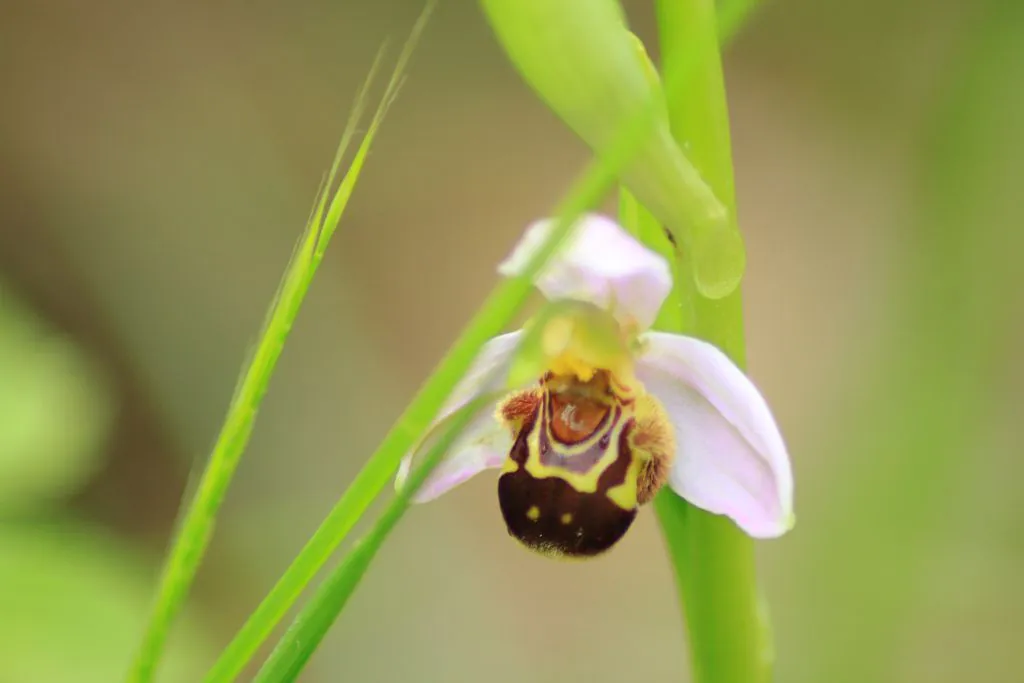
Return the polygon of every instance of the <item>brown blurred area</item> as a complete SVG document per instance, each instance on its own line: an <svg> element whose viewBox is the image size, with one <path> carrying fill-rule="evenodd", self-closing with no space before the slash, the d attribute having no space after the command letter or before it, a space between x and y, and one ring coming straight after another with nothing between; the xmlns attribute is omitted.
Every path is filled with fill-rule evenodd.
<svg viewBox="0 0 1024 683"><path fill-rule="evenodd" d="M45 514L97 527L133 557L143 608L192 466L212 445L240 369L311 205L357 89L383 39L392 38L392 55L422 6L409 0L30 3L7 0L0 8L0 303L17 300L94 361L108 384L114 412L95 470ZM933 494L942 507L906 511L915 532L898 552L881 527L905 511L859 483L885 479L890 462L843 446L884 425L850 418L874 386L863 382L901 333L892 306L912 275L913 256L930 243L916 233L924 157L978 13L995 4L962 0L849 3L781 0L765 4L726 56L741 223L750 259L745 288L750 372L769 399L791 447L797 475L797 528L788 538L760 546L764 585L774 618L780 681L843 680L844 671L874 671L886 681L1000 683L1024 679L1016 648L1024 639L1022 405L1023 277L1007 276L978 321L994 371L979 400L978 439L946 471L955 486ZM587 151L530 92L503 57L475 3L447 1L433 18L289 342L226 504L186 622L201 670L279 576L496 280L495 268L526 224L550 211L587 158ZM490 478L481 476L438 502L415 509L402 521L302 681L444 681L685 680L686 654L674 587L650 511L613 554L588 564L559 564L529 556L505 535ZM989 213L961 226L982 236L996 219L1003 261L975 264L981 282L1022 253L1022 211L1009 179L1024 177L1022 119L1003 116L990 125L1006 147ZM1024 23L1010 23L1022 45L1005 64L1006 110L1023 114ZM649 2L625 2L636 31L651 42L656 34ZM869 608L889 604L881 645L865 635ZM844 533L864 567L843 561ZM886 570L890 552L913 563ZM836 655L869 665L835 666Z"/></svg>

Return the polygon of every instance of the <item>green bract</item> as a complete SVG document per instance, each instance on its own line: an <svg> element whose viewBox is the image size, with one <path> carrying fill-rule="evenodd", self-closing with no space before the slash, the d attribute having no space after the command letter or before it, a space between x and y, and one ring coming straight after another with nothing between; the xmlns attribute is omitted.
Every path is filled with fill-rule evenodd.
<svg viewBox="0 0 1024 683"><path fill-rule="evenodd" d="M725 206L716 196L673 137L664 106L665 95L658 81L652 78L643 53L638 54L636 38L627 30L620 5L612 0L480 0L497 37L515 66L538 95L572 130L600 155L607 153L617 133L641 120L649 122L648 131L621 175L624 184L669 228L693 265L695 283L702 294L713 299L726 296L738 286L746 264L743 243Z"/></svg>

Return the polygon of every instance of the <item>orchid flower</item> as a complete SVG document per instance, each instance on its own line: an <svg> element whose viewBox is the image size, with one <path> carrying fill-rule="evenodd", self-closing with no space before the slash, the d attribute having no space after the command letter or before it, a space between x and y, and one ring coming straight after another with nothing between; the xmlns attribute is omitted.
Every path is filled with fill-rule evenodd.
<svg viewBox="0 0 1024 683"><path fill-rule="evenodd" d="M672 285L669 264L607 217L591 214L582 217L533 283L553 306L554 314L535 318L524 329L498 336L485 345L440 412L434 427L475 398L507 390L492 409L478 412L413 497L414 502L430 501L484 470L499 469L498 498L509 533L530 549L554 556L594 556L607 550L625 534L642 507L665 485L697 507L729 517L751 537L770 538L782 535L793 526L791 465L783 439L766 402L747 376L716 346L689 336L649 330ZM546 220L532 224L499 272L507 276L518 275L549 234L554 222ZM513 367L533 344L537 373L512 387ZM423 442L403 459L396 484L402 486Z"/></svg>

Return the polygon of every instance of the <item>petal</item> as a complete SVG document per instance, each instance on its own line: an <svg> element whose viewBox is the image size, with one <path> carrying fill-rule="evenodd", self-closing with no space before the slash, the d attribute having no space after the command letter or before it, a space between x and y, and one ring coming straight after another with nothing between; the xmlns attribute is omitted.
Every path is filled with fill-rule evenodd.
<svg viewBox="0 0 1024 683"><path fill-rule="evenodd" d="M670 486L681 496L700 508L730 517L750 536L762 538L777 537L789 530L793 523L793 478L788 454L777 425L764 399L746 375L718 348L701 340L674 334L651 332L644 336L645 348L636 364L636 375L647 391L662 402L676 431L677 453L669 479Z"/></svg>
<svg viewBox="0 0 1024 683"><path fill-rule="evenodd" d="M473 418L471 422L454 441L449 451L430 473L424 483L412 498L412 502L419 503L431 501L484 470L501 467L508 455L513 443L509 430L498 422L495 415L494 404L490 403L487 408L481 409ZM396 481L396 488L400 488L405 482L410 472L413 461L426 454L438 436L444 432L444 425L450 416L435 423L419 446L402 461Z"/></svg>
<svg viewBox="0 0 1024 683"><path fill-rule="evenodd" d="M566 241L551 258L536 280L535 285L549 300L568 299L590 302L612 312L622 324L637 324L641 330L650 327L671 287L671 273L667 262L658 254L648 249L612 220L598 214L586 214L577 222ZM508 276L519 274L545 241L555 223L549 219L532 224L508 259L499 266L499 273Z"/></svg>
<svg viewBox="0 0 1024 683"><path fill-rule="evenodd" d="M494 403L480 409L456 439L449 451L433 470L413 498L413 502L426 502L439 496L485 469L501 467L512 446L511 433L496 419ZM444 421L475 398L500 391L505 387L514 353L522 336L521 330L492 339L483 347L467 373L457 385L429 429L425 438L402 460L396 479L396 488L400 488L407 478L416 456L424 454L442 428Z"/></svg>

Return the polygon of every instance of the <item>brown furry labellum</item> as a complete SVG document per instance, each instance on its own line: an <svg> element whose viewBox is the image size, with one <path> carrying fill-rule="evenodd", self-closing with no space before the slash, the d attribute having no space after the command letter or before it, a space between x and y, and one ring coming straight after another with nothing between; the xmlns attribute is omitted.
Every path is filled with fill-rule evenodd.
<svg viewBox="0 0 1024 683"><path fill-rule="evenodd" d="M510 395L499 408L499 417L511 431L515 441L498 482L499 502L509 533L528 548L549 556L590 557L603 553L620 540L633 523L639 507L651 500L667 479L674 450L673 432L660 404L651 397L615 383L609 372L599 370L590 381L582 382L571 376L545 375L538 388Z"/></svg>

